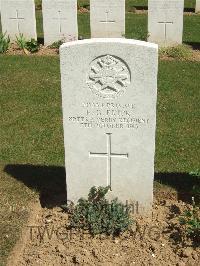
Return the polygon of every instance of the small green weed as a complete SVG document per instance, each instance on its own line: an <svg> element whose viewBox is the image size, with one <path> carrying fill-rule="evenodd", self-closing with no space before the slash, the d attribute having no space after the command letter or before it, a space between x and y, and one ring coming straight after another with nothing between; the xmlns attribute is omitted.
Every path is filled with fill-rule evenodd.
<svg viewBox="0 0 200 266"><path fill-rule="evenodd" d="M189 174L192 176L200 177L200 170L198 169L194 171L191 171Z"/></svg>
<svg viewBox="0 0 200 266"><path fill-rule="evenodd" d="M26 42L26 48L29 52L34 53L38 51L39 50L39 46L38 42L34 39L30 39L32 40Z"/></svg>
<svg viewBox="0 0 200 266"><path fill-rule="evenodd" d="M186 234L186 236L190 237L192 239L197 243L200 243L200 213L199 209L196 205L196 204L193 197L192 199L193 201L193 205L192 210L186 210L180 218L179 217L180 224L185 226Z"/></svg>
<svg viewBox="0 0 200 266"><path fill-rule="evenodd" d="M21 50L25 50L26 48L26 44L27 40L25 39L24 35L20 33L19 36L16 36L16 43Z"/></svg>
<svg viewBox="0 0 200 266"><path fill-rule="evenodd" d="M51 49L59 49L59 48L64 42L64 40L60 40L55 42L49 46Z"/></svg>
<svg viewBox="0 0 200 266"><path fill-rule="evenodd" d="M165 56L170 57L176 59L183 60L187 60L191 59L192 53L191 48L187 45L178 45L176 46L170 47L166 47L160 48L159 52L160 56Z"/></svg>
<svg viewBox="0 0 200 266"><path fill-rule="evenodd" d="M26 55L27 54L36 52L39 50L39 45L37 41L33 39L32 39L29 41L27 41L23 35L24 34L19 34L19 36L16 36L16 43L20 49L24 51Z"/></svg>
<svg viewBox="0 0 200 266"><path fill-rule="evenodd" d="M8 50L10 42L10 39L8 35L6 38L6 33L2 34L1 32L0 37L0 53L4 53Z"/></svg>
<svg viewBox="0 0 200 266"><path fill-rule="evenodd" d="M116 236L123 232L128 230L130 225L132 224L128 207L119 202L117 198L112 200L109 202L105 197L110 187L101 187L97 188L92 186L88 195L88 199L82 199L84 198L79 199L77 205L72 208L72 214L70 223L72 228L87 230L93 235L101 234L104 233L104 234Z"/></svg>

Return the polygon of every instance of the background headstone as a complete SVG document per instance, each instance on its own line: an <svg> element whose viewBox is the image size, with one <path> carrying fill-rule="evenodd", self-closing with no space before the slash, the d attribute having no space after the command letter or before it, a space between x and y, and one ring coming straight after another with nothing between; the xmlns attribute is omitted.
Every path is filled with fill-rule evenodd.
<svg viewBox="0 0 200 266"><path fill-rule="evenodd" d="M61 63L62 96L65 150L65 157L67 184L67 194L69 200L76 201L81 197L86 197L89 190L92 186L111 186L110 198L117 197L122 201L137 202L141 213L150 210L152 202L153 194L154 161L155 141L156 113L157 75L158 53L157 45L140 41L120 39L92 39L63 44L60 49Z"/></svg>
<svg viewBox="0 0 200 266"><path fill-rule="evenodd" d="M195 11L196 13L200 12L200 0L196 0L196 7Z"/></svg>
<svg viewBox="0 0 200 266"><path fill-rule="evenodd" d="M44 45L49 45L57 41L62 40L66 42L69 41L73 41L78 39L78 35L77 14L77 1L75 0L43 0L42 4L43 16L44 41Z"/></svg>
<svg viewBox="0 0 200 266"><path fill-rule="evenodd" d="M107 38L123 37L125 33L125 0L90 0L90 17L91 37L94 38L108 37Z"/></svg>
<svg viewBox="0 0 200 266"><path fill-rule="evenodd" d="M20 32L28 40L32 38L37 40L36 28L35 9L35 5L34 0L1 0L1 14L2 32L4 33L6 32L8 36L9 34L11 41L16 40L16 36L19 36Z"/></svg>
<svg viewBox="0 0 200 266"><path fill-rule="evenodd" d="M157 43L161 46L169 46L183 43L182 42L183 26L183 16L184 4L184 0L148 0L148 35L149 33L148 41Z"/></svg>

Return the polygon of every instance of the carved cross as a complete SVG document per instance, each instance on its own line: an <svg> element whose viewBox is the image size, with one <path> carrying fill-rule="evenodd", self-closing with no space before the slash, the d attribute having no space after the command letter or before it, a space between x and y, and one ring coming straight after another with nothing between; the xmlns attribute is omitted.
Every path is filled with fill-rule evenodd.
<svg viewBox="0 0 200 266"><path fill-rule="evenodd" d="M107 152L103 153L101 153L89 152L89 157L95 157L100 158L102 157L107 158L107 186L109 186L111 191L112 179L111 181L112 173L111 175L112 169L112 158L127 159L128 159L128 153L120 154L122 153L113 153L112 150L111 135L113 134L109 133L106 133L107 139Z"/></svg>
<svg viewBox="0 0 200 266"><path fill-rule="evenodd" d="M169 22L165 21L163 22L158 22L159 24L163 24L164 26L164 32L165 40L167 40L167 25L172 24L173 24L173 22Z"/></svg>
<svg viewBox="0 0 200 266"><path fill-rule="evenodd" d="M62 20L67 20L67 18L65 18L61 17L61 12L62 11L58 10L58 17L52 19L60 21L59 22L59 34L63 33L62 32Z"/></svg>
<svg viewBox="0 0 200 266"><path fill-rule="evenodd" d="M20 11L16 10L16 17L12 17L8 19L15 20L16 20L17 24L17 28L19 34L20 32L20 22L26 18L20 17L19 16L19 12Z"/></svg>
<svg viewBox="0 0 200 266"><path fill-rule="evenodd" d="M100 23L104 23L108 24L109 23L113 23L117 22L114 20L110 20L109 17L109 11L106 11L106 19L101 21L100 22Z"/></svg>

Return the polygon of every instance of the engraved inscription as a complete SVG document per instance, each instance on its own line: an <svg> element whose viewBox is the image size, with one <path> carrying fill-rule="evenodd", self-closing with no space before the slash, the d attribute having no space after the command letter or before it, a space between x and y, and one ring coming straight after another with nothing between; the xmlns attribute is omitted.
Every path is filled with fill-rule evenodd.
<svg viewBox="0 0 200 266"><path fill-rule="evenodd" d="M128 159L128 153L121 154L119 153L113 153L111 147L112 146L111 141L111 133L106 133L107 137L107 152L103 153L101 153L89 152L89 157L102 157L107 158L107 186L111 187L110 188L111 191L112 189L111 184L112 186L111 179L111 170L112 172L111 163L112 163L111 160L112 158L127 159Z"/></svg>
<svg viewBox="0 0 200 266"><path fill-rule="evenodd" d="M114 102L84 102L81 104L82 110L79 114L69 116L68 119L69 123L78 124L82 128L95 128L114 129L112 128L123 129L136 130L140 128L143 128L149 125L150 121L149 117L144 115L140 116L137 111L136 105L133 103L123 103L125 104Z"/></svg>
<svg viewBox="0 0 200 266"><path fill-rule="evenodd" d="M130 83L131 79L131 75L127 65L120 59L114 56L110 55L105 55L97 58L91 62L89 72L87 76L87 80L86 82L92 91L97 95L106 99L110 99L115 98L120 95L126 91L127 87Z"/></svg>

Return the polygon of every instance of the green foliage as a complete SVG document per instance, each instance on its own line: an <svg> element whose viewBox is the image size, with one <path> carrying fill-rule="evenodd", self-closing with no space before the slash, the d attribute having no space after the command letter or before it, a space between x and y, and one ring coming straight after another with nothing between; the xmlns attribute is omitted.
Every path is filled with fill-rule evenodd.
<svg viewBox="0 0 200 266"><path fill-rule="evenodd" d="M165 56L177 59L182 59L186 60L191 59L192 53L192 51L190 47L186 45L176 45L178 46L170 47L165 47L160 49L159 52L161 56Z"/></svg>
<svg viewBox="0 0 200 266"><path fill-rule="evenodd" d="M26 42L26 48L29 52L34 53L38 51L39 50L39 46L38 42L34 39L30 39L32 40Z"/></svg>
<svg viewBox="0 0 200 266"><path fill-rule="evenodd" d="M65 42L62 40L58 40L60 41L57 41L50 45L49 47L53 49L59 49L59 47Z"/></svg>
<svg viewBox="0 0 200 266"><path fill-rule="evenodd" d="M198 169L194 171L189 172L191 173L190 174L191 176L200 177L200 170Z"/></svg>
<svg viewBox="0 0 200 266"><path fill-rule="evenodd" d="M27 41L23 35L24 34L19 34L19 36L16 36L16 43L20 49L25 50L23 51L27 54L29 52L33 53L38 51L39 49L39 45L37 41L33 39L32 39L29 41Z"/></svg>
<svg viewBox="0 0 200 266"><path fill-rule="evenodd" d="M186 231L186 235L193 239L196 243L200 243L200 213L199 209L196 205L193 197L193 205L192 210L186 210L180 218L179 217L180 224L185 226Z"/></svg>
<svg viewBox="0 0 200 266"><path fill-rule="evenodd" d="M146 41L148 32L147 30L148 18L146 14L139 14L139 15L132 13L127 13L126 16L126 31L125 29L126 34L126 38L133 39L142 40Z"/></svg>
<svg viewBox="0 0 200 266"><path fill-rule="evenodd" d="M26 48L26 44L27 40L25 39L24 35L20 33L19 36L16 36L16 43L20 49L25 50Z"/></svg>
<svg viewBox="0 0 200 266"><path fill-rule="evenodd" d="M9 36L7 37L6 38L6 33L2 34L1 32L0 34L0 53L4 53L8 50L10 42L10 40Z"/></svg>
<svg viewBox="0 0 200 266"><path fill-rule="evenodd" d="M103 233L109 235L118 235L123 232L128 230L130 225L133 223L130 217L129 208L124 206L123 204L119 202L117 198L114 199L109 202L105 197L110 187L101 187L97 188L92 186L88 195L88 199L82 199L84 198L79 199L77 204L72 210L71 223L71 227L79 229L87 230L93 235L101 234Z"/></svg>

